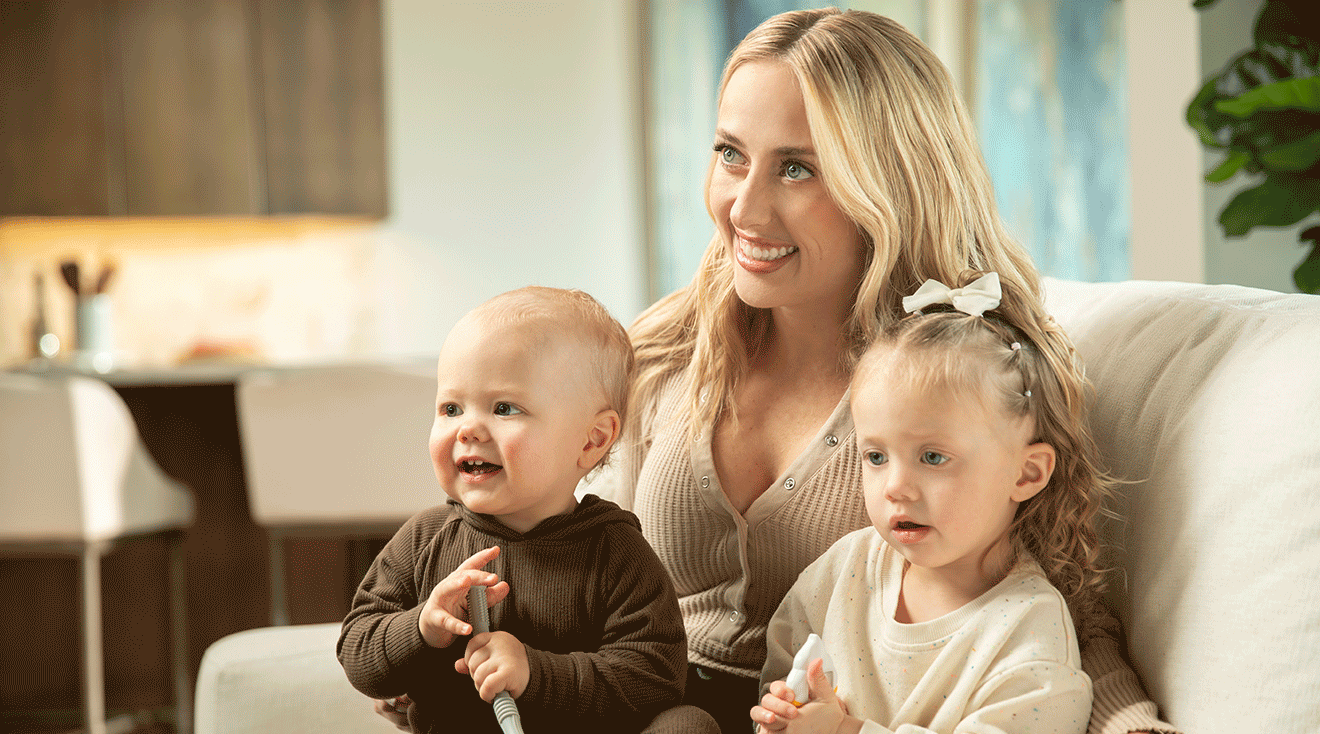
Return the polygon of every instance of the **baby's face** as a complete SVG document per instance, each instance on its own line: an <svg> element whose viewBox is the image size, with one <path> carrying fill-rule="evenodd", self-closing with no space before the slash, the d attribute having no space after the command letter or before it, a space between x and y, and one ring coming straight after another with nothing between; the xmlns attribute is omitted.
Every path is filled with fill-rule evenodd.
<svg viewBox="0 0 1320 734"><path fill-rule="evenodd" d="M531 326L489 326L480 317L463 319L449 334L438 359L436 412L430 438L430 452L435 472L447 495L476 512L493 515L517 531L525 532L546 518L571 511L577 505L573 494L578 482L591 467L586 454L599 407L586 386L584 359L568 340L539 339Z"/></svg>

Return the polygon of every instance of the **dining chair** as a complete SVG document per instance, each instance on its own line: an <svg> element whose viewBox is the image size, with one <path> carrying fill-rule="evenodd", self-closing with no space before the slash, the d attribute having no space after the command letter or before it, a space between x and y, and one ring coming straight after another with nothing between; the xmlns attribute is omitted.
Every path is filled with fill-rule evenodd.
<svg viewBox="0 0 1320 734"><path fill-rule="evenodd" d="M101 734L126 725L120 718L106 719L101 573L101 560L121 540L152 533L165 533L169 538L169 579L171 662L176 732L191 732L192 717L186 634L186 587L181 533L194 519L194 499L188 488L165 475L147 453L126 404L112 388L100 380L74 375L49 376L20 373L0 373L0 551L8 555L71 556L80 559L81 580L82 708L87 732Z"/></svg>
<svg viewBox="0 0 1320 734"><path fill-rule="evenodd" d="M436 380L433 365L429 364L348 365L260 370L244 373L237 382L236 399L250 511L255 522L269 531L272 625L289 625L285 539L301 534L359 539L389 538L410 515L444 500L429 459L428 440L435 402ZM346 584L356 585L371 559L367 558L350 567Z"/></svg>

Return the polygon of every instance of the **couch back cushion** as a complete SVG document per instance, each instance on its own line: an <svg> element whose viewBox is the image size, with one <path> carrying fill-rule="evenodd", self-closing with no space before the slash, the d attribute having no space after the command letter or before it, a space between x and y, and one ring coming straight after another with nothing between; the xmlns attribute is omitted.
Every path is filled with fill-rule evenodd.
<svg viewBox="0 0 1320 734"><path fill-rule="evenodd" d="M1127 482L1115 507L1123 519L1104 528L1116 570L1108 597L1127 631L1130 659L1167 720L1189 732L1320 731L1320 296L1282 294L1236 286L1146 282L1092 284L1046 279L1047 302L1051 312L1076 342L1097 393L1091 423L1109 469Z"/></svg>

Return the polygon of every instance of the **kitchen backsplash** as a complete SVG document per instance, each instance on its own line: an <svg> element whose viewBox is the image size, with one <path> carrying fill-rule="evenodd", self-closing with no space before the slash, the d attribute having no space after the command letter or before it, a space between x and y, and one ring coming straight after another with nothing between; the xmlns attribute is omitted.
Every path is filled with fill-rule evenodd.
<svg viewBox="0 0 1320 734"><path fill-rule="evenodd" d="M31 328L35 312L34 275L43 274L47 325L61 340L66 358L74 341L74 294L61 278L60 261L74 258L89 281L111 262L116 270L106 290L111 301L117 362L126 366L163 367L198 358L249 359L262 362L291 363L423 355L436 352L451 307L434 290L440 264L428 249L372 222L310 219L54 220L17 219L0 221L0 364L13 365L31 357Z"/></svg>

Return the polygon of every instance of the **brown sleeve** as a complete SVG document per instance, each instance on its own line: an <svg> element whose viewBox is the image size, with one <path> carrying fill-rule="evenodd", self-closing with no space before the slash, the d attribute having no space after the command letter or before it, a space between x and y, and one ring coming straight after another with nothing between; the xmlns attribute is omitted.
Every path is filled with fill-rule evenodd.
<svg viewBox="0 0 1320 734"><path fill-rule="evenodd" d="M462 645L439 650L429 647L420 635L418 620L425 597L421 594L418 573L419 555L449 512L442 508L434 508L412 518L404 524L377 557L356 592L349 612L344 621L337 647L337 655L352 685L367 696L381 699L400 695L411 689L416 680L447 660L451 663L462 652Z"/></svg>
<svg viewBox="0 0 1320 734"><path fill-rule="evenodd" d="M1180 730L1159 718L1156 704L1150 700L1135 672L1122 654L1120 644L1122 631L1120 622L1102 602L1090 606L1094 611L1084 620L1084 629L1078 630L1081 647L1082 668L1093 681L1093 706L1087 734L1128 734L1132 732L1161 732L1167 734L1181 734Z"/></svg>

